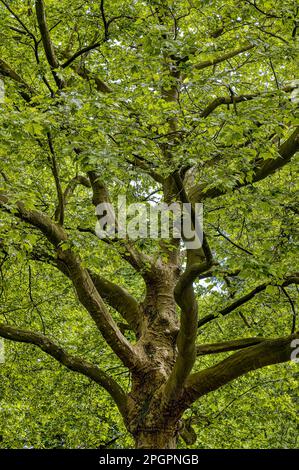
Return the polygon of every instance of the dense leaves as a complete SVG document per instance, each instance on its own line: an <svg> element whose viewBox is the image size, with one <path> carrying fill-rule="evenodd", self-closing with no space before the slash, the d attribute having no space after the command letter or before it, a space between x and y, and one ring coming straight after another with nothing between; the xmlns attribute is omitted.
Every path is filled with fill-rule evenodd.
<svg viewBox="0 0 299 470"><path fill-rule="evenodd" d="M70 354L83 358L109 373L127 394L131 389L132 377L127 344L139 345L135 318L131 319L107 292L102 284L98 290L106 304L107 315L123 334L124 360L96 316L77 285L83 271L101 277L124 289L144 306L151 266L172 266L172 254L177 251L179 272L186 268L186 250L167 239L164 244L148 239L126 244L121 241L106 243L94 236L96 221L94 206L101 201L103 190L115 204L120 193L130 202L182 200L184 191L191 202L204 202L204 228L214 262L192 279L199 319L203 319L196 340L197 345L250 337L271 338L285 337L298 331L296 298L298 279L298 210L296 205L298 165L298 71L296 67L298 6L294 0L222 1L122 0L89 2L0 0L0 75L5 87L5 96L0 105L0 283L0 323L44 334ZM109 394L85 377L72 373L32 345L18 345L5 340L6 362L0 365L1 447L126 447L134 445ZM193 447L298 447L296 436L298 396L296 363L263 369L236 380L194 402L184 416L198 434ZM197 358L190 368L195 372L210 367L231 354L226 352ZM47 216L46 228L32 216L34 209ZM129 302L129 313L135 312L136 304L126 295L119 303ZM187 308L178 303L187 319L193 304L189 299ZM184 186L172 188L178 173ZM53 243L54 225L63 228ZM248 295L242 303L231 309L235 302ZM182 348L186 370L188 354Z"/></svg>

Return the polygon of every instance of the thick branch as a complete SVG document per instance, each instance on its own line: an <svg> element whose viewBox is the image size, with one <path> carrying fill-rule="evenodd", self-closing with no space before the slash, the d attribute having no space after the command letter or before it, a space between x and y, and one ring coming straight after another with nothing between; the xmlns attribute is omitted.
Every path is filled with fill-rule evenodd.
<svg viewBox="0 0 299 470"><path fill-rule="evenodd" d="M82 267L80 259L71 249L61 249L61 245L68 242L68 237L65 231L58 225L54 223L47 215L35 210L27 210L22 202L18 202L15 206L16 212L13 213L22 220L36 227L41 231L57 250L57 257L60 262L65 264L67 268L69 277L72 281L77 293L79 300L89 313L108 344L127 367L132 368L140 366L142 361L135 351L133 347L129 342L122 334L107 309L100 295L95 287L87 270ZM7 197L0 195L0 206L10 212L9 201Z"/></svg>
<svg viewBox="0 0 299 470"><path fill-rule="evenodd" d="M205 118L209 116L215 109L222 105L228 105L252 100L257 97L261 96L261 94L246 94L246 95L219 97L215 98L200 114L200 117Z"/></svg>
<svg viewBox="0 0 299 470"><path fill-rule="evenodd" d="M131 165L138 168L142 169L145 173L149 175L158 183L163 184L164 180L163 176L162 176L154 170L153 166L145 159L136 154L133 154L134 160L129 159L131 158L126 158L126 161Z"/></svg>
<svg viewBox="0 0 299 470"><path fill-rule="evenodd" d="M213 264L213 255L204 232L202 234L202 246L195 254L195 250L191 250L188 254L187 264L186 269L179 279L175 289L175 296L178 302L183 294L184 290L191 286L198 276L199 276L209 269ZM182 203L186 204L190 203L183 183L179 174L175 173L174 176L175 181ZM191 218L194 226L196 215L192 203L191 208Z"/></svg>
<svg viewBox="0 0 299 470"><path fill-rule="evenodd" d="M78 372L84 375L100 385L111 395L118 407L122 415L126 417L126 397L125 393L115 380L112 379L106 372L101 370L97 366L86 361L78 357L68 354L63 348L58 345L48 337L42 334L37 333L2 324L0 324L0 336L6 339L18 342L31 344L37 346L42 350L72 371Z"/></svg>
<svg viewBox="0 0 299 470"><path fill-rule="evenodd" d="M287 164L291 159L299 150L299 127L296 128L289 138L280 146L278 151L280 155L277 159L269 159L262 163L255 173L253 180L253 182L257 182L262 180Z"/></svg>
<svg viewBox="0 0 299 470"><path fill-rule="evenodd" d="M182 407L189 407L195 401L202 396L221 387L235 379L251 371L274 364L290 361L293 350L291 344L293 340L299 338L299 333L288 337L271 340L266 340L261 343L245 349L234 354L212 367L194 374L189 377L182 398Z"/></svg>
<svg viewBox="0 0 299 470"><path fill-rule="evenodd" d="M193 204L191 204L188 198L183 182L179 173L174 171L173 177L175 181L179 194L181 200L183 204L190 204L191 206L191 213L190 213L192 225L196 232L196 215ZM199 240L202 238L202 245L199 251L199 258L205 258L208 268L212 266L213 261L213 257L212 252L208 243L205 233L200 233L195 233ZM199 228L202 230L202 227Z"/></svg>
<svg viewBox="0 0 299 470"><path fill-rule="evenodd" d="M80 301L90 314L108 344L126 366L132 369L141 365L142 359L138 356L133 347L120 331L117 325L109 313L87 270L82 268L77 258L68 250L59 253L60 260L66 264L69 272L69 276L73 283Z"/></svg>
<svg viewBox="0 0 299 470"><path fill-rule="evenodd" d="M136 299L132 296L123 288L113 283L99 275L95 273L89 272L92 280L96 288L100 294L107 303L121 314L123 318L127 321L129 325L132 330L138 333L139 329L140 313L139 305Z"/></svg>
<svg viewBox="0 0 299 470"><path fill-rule="evenodd" d="M184 385L186 380L190 373L195 362L196 356L196 347L195 345L197 334L196 334L198 318L198 307L193 287L192 284L185 288L183 292L176 300L181 309L181 314L180 329L177 340L177 345L178 353L177 358L169 378L166 383L163 395L163 402L166 407L178 396Z"/></svg>
<svg viewBox="0 0 299 470"><path fill-rule="evenodd" d="M120 313L122 316L128 323L127 327L132 330L138 333L139 315L139 305L136 299L124 288L115 284L97 273L96 273L89 269L87 269L95 287L100 295L106 303ZM30 258L35 261L46 263L56 268L69 278L70 278L69 271L67 265L61 261L56 257L50 255L38 247L30 253Z"/></svg>
<svg viewBox="0 0 299 470"><path fill-rule="evenodd" d="M8 197L4 194L0 194L0 208L14 215L24 221L34 226L40 230L46 237L55 248L59 248L59 245L67 240L67 234L60 226L56 224L45 214L36 210L30 210L26 209L24 204L20 201L16 202L13 207L10 205L10 201Z"/></svg>

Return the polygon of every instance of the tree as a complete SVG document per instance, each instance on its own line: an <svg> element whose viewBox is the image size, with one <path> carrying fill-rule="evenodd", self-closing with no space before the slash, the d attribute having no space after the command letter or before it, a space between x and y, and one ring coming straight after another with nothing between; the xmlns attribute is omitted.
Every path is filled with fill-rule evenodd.
<svg viewBox="0 0 299 470"><path fill-rule="evenodd" d="M138 448L175 448L180 434L189 443L195 439L188 422L183 415L197 400L254 370L289 361L297 338L295 297L299 274L294 263L296 250L295 156L299 146L299 136L296 118L297 89L295 61L298 7L290 0L278 6L275 1L156 1L74 2L1 0L2 41L0 60L0 74L5 84L6 96L1 106L1 229L3 321L0 325L1 338L34 345L69 369L90 378L111 396ZM125 194L128 202L155 201L191 203L194 223L194 203L204 202L204 232L201 248L191 249L176 238L158 240L98 239L94 229L97 220L93 209L102 203L115 202L119 193ZM82 340L96 346L99 335L103 338L107 353L114 352L114 362L127 368L130 376L129 389L101 366L101 356L82 354ZM41 272L45 294L72 286L77 307L69 294L61 298L58 311L64 317L54 322L49 299L45 316L34 299L33 288ZM17 265L28 268L29 281L28 296L37 316L15 313L17 307L7 312L5 292L14 297L14 305L22 305L25 289L14 292ZM74 321L67 312L78 307L81 323L69 343L64 322ZM206 367L205 359L211 356L214 361ZM252 308L253 322L247 317ZM92 327L86 314L94 321Z"/></svg>

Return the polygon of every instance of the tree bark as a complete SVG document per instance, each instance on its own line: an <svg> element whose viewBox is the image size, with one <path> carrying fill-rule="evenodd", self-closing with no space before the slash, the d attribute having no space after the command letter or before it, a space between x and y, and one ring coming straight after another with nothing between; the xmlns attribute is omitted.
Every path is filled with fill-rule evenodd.
<svg viewBox="0 0 299 470"><path fill-rule="evenodd" d="M162 430L158 429L156 430L144 430L139 433L135 438L135 449L177 449L177 437L175 429L164 429Z"/></svg>

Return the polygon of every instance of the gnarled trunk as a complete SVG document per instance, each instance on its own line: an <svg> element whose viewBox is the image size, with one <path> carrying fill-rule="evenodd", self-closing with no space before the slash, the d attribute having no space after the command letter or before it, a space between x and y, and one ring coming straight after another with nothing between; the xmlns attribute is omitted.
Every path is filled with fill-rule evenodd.
<svg viewBox="0 0 299 470"><path fill-rule="evenodd" d="M141 324L141 336L139 340L139 345L144 355L148 356L149 361L146 370L132 372L132 388L129 395L127 428L134 437L136 448L151 449L175 449L177 445L177 440L180 417L179 413L173 413L169 416L169 411L162 407L161 391L168 378L176 358L177 351L176 346L176 339L178 331L178 320L173 292L176 279L175 273L170 269L164 276L158 277L147 285L147 295L143 307L143 324Z"/></svg>

